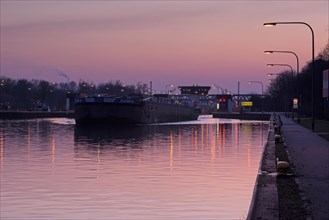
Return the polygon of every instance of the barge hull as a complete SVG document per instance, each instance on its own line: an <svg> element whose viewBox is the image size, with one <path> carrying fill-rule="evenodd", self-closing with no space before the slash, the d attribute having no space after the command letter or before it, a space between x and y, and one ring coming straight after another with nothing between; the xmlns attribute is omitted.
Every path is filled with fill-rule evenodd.
<svg viewBox="0 0 329 220"><path fill-rule="evenodd" d="M189 106L147 102L137 104L121 103L120 104L114 103L77 103L75 106L75 119L77 124L107 123L120 124L148 124L153 123L174 122L181 121L196 120L199 115L194 112L194 108Z"/></svg>

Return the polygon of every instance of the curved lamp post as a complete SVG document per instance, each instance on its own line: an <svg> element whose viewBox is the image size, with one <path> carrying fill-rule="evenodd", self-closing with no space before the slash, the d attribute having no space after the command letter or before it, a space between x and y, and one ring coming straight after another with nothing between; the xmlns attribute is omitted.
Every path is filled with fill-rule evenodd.
<svg viewBox="0 0 329 220"><path fill-rule="evenodd" d="M220 88L223 95L224 93L224 92L223 88L216 84L214 84L210 86L217 89L217 94L219 94L219 90Z"/></svg>
<svg viewBox="0 0 329 220"><path fill-rule="evenodd" d="M174 85L173 84L167 85L166 84L165 90L168 95L170 92L170 90L168 90L168 87L174 87Z"/></svg>
<svg viewBox="0 0 329 220"><path fill-rule="evenodd" d="M281 75L280 73L267 73L267 77L268 76Z"/></svg>
<svg viewBox="0 0 329 220"><path fill-rule="evenodd" d="M275 76L282 75L282 73L267 73L267 76ZM286 95L285 93L284 99L285 111L285 116L287 111L286 110L286 101L287 103L286 99ZM270 79L270 81L271 83L273 79ZM287 85L288 87L288 82Z"/></svg>
<svg viewBox="0 0 329 220"><path fill-rule="evenodd" d="M298 24L305 25L310 29L312 36L312 102L312 130L314 130L315 125L314 120L315 101L314 103L315 96L314 98L315 94L314 90L315 88L314 84L315 82L314 78L315 76L315 69L314 52L314 32L311 26L308 24L304 22L271 22L267 23L262 24L266 27L271 27L275 26L279 24Z"/></svg>
<svg viewBox="0 0 329 220"><path fill-rule="evenodd" d="M292 51L280 51L268 50L263 52L266 54L281 53L288 53L293 54L296 58L297 62L296 71L298 76L299 72L299 59L297 55L297 54Z"/></svg>
<svg viewBox="0 0 329 220"><path fill-rule="evenodd" d="M290 65L286 64L267 64L268 67L279 66L285 66L290 68L292 73L292 77L293 75L293 69Z"/></svg>
<svg viewBox="0 0 329 220"><path fill-rule="evenodd" d="M268 67L279 66L285 66L290 68L291 70L292 76L293 78L293 69L290 65L286 64L267 64ZM285 102L285 113L286 111L286 100ZM287 88L288 86L288 80L287 82Z"/></svg>
<svg viewBox="0 0 329 220"><path fill-rule="evenodd" d="M290 68L291 69L292 77L294 76L293 71L293 69L290 65L286 64L267 64L268 67L279 66L285 66Z"/></svg>
<svg viewBox="0 0 329 220"><path fill-rule="evenodd" d="M260 81L250 81L248 82L249 84L253 83L257 83L261 85L262 92L261 99L261 103L262 107L261 105L262 111L262 115L263 113L263 83Z"/></svg>
<svg viewBox="0 0 329 220"><path fill-rule="evenodd" d="M297 84L299 96L298 99L299 99L298 103L297 116L297 122L300 123L300 117L299 110L300 112L300 107L301 101L300 103L301 97L301 95L299 83L299 59L296 53L292 51L283 51L279 50L281 51L271 50L264 51L265 54L282 53L286 53L293 54L296 58L297 64L296 66Z"/></svg>

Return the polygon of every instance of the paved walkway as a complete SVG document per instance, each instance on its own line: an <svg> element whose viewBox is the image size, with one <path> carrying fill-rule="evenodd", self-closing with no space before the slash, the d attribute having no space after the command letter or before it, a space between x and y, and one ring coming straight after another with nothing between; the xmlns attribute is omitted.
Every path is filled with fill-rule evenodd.
<svg viewBox="0 0 329 220"><path fill-rule="evenodd" d="M291 157L292 162L295 166L296 173L300 182L306 198L310 201L312 214L314 220L329 220L329 142L311 131L299 125L286 117L282 114L281 117L283 124L281 131Z"/></svg>

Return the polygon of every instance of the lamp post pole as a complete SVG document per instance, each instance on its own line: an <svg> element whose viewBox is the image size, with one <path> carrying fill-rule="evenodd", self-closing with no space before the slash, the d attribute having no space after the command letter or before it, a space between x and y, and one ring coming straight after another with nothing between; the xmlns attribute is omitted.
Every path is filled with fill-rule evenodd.
<svg viewBox="0 0 329 220"><path fill-rule="evenodd" d="M219 90L220 88L223 95L224 93L224 92L223 88L218 85L214 84L210 86L212 86L212 87L217 89L217 94L219 94Z"/></svg>
<svg viewBox="0 0 329 220"><path fill-rule="evenodd" d="M281 53L286 53L293 54L296 58L297 63L296 68L297 83L298 91L298 99L297 118L297 122L300 123L300 116L301 100L301 93L299 79L299 59L296 53L292 51L288 51L282 50L283 51L272 50L268 50L263 52L266 54Z"/></svg>
<svg viewBox="0 0 329 220"><path fill-rule="evenodd" d="M262 111L262 115L263 113L263 83L259 81L249 81L249 83L257 83L261 85L262 92L261 97L261 103L262 107L261 105Z"/></svg>
<svg viewBox="0 0 329 220"><path fill-rule="evenodd" d="M293 73L293 69L290 65L286 64L267 64L268 67L279 66L285 66L290 68L291 72L291 73L292 79L294 75ZM287 81L287 87L289 87L289 78ZM286 100L285 103L285 115L287 111L286 110ZM292 119L294 119L293 112L292 113ZM289 91L287 88L287 96L289 92ZM291 92L291 96L293 96L292 94L293 92L291 91L290 94ZM289 113L288 116L289 118ZM292 90L294 89L290 89ZM292 98L291 99L292 101ZM289 104L288 105L289 107ZM291 109L292 111L292 108Z"/></svg>
<svg viewBox="0 0 329 220"><path fill-rule="evenodd" d="M298 24L305 25L310 29L312 37L312 102L311 100L312 106L312 130L314 130L315 126L314 118L315 102L315 91L314 93L315 85L314 87L315 79L314 81L315 73L315 68L314 51L314 32L311 26L308 24L304 22L272 22L268 23L264 23L263 25L266 27L272 27L277 25L278 24Z"/></svg>
<svg viewBox="0 0 329 220"><path fill-rule="evenodd" d="M219 91L220 87L218 85L214 84L212 84L211 87L214 87L212 88L217 89L217 94L219 94Z"/></svg>
<svg viewBox="0 0 329 220"><path fill-rule="evenodd" d="M299 59L297 55L297 54L292 51L282 51L268 50L263 52L266 54L281 53L288 53L293 54L296 58L297 62L296 69L297 71L296 72L298 76L299 72Z"/></svg>
<svg viewBox="0 0 329 220"><path fill-rule="evenodd" d="M284 102L285 116L287 113L287 109L286 105L287 101L286 102L287 97L286 97L288 93L286 87L285 90L286 94L284 96ZM274 76L282 75L282 73L268 73L267 76L273 76L276 75ZM285 82L286 80L285 84L287 84L284 86L288 87L288 83L286 79Z"/></svg>
<svg viewBox="0 0 329 220"><path fill-rule="evenodd" d="M170 90L168 90L168 87L173 87L175 85L172 84L170 85L166 85L166 90L167 94L170 94Z"/></svg>
<svg viewBox="0 0 329 220"><path fill-rule="evenodd" d="M282 75L279 73L268 73L267 76Z"/></svg>
<svg viewBox="0 0 329 220"><path fill-rule="evenodd" d="M290 68L291 69L292 77L293 75L293 69L290 65L286 64L267 64L268 67L279 66L285 66Z"/></svg>

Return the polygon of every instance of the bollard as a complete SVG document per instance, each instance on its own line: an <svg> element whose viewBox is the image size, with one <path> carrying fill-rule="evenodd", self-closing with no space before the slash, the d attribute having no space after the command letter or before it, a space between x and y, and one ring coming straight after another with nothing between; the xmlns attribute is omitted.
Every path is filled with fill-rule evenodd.
<svg viewBox="0 0 329 220"><path fill-rule="evenodd" d="M279 161L278 157L277 160L277 171L280 172L287 172L288 168L289 170L290 164L288 162L284 161Z"/></svg>
<svg viewBox="0 0 329 220"><path fill-rule="evenodd" d="M281 143L281 135L277 134L275 134L275 143Z"/></svg>

